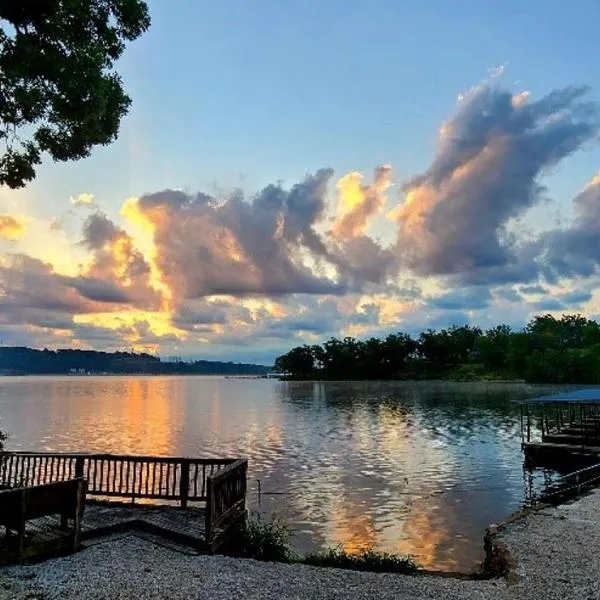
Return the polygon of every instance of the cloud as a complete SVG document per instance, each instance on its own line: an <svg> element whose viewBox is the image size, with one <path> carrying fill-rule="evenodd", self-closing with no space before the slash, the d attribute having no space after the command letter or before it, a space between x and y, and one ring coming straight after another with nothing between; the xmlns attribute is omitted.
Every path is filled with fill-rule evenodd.
<svg viewBox="0 0 600 600"><path fill-rule="evenodd" d="M50 264L23 254L10 254L4 256L0 262L0 323L11 325L29 325L37 327L60 329L72 327L74 316L118 311L131 306L134 300L128 294L126 289L117 287L109 281L86 276L68 277L56 273Z"/></svg>
<svg viewBox="0 0 600 600"><path fill-rule="evenodd" d="M569 292L561 294L558 297L565 307L569 309L577 308L591 300L593 294L588 290L574 290Z"/></svg>
<svg viewBox="0 0 600 600"><path fill-rule="evenodd" d="M13 241L22 238L26 231L26 219L23 217L17 217L6 214L0 214L0 237Z"/></svg>
<svg viewBox="0 0 600 600"><path fill-rule="evenodd" d="M27 309L34 309L72 313L86 310L86 302L72 286L65 285L64 279L56 275L48 264L23 254L14 254L6 256L0 265L0 306L5 317L11 308L20 310Z"/></svg>
<svg viewBox="0 0 600 600"><path fill-rule="evenodd" d="M532 304L533 309L537 311L559 311L565 309L565 304L558 298L553 297L549 297L533 303Z"/></svg>
<svg viewBox="0 0 600 600"><path fill-rule="evenodd" d="M278 185L268 185L250 201L237 192L222 203L205 194L188 195L180 191L168 190L141 197L128 211L137 210L139 218L144 219L152 228L156 264L175 299L181 301L215 295L231 295L235 296L262 295L276 296L297 293L344 293L348 284L325 274L325 265L331 263L332 257L315 225L324 219L326 188L333 171L324 169L286 190ZM103 238L102 227L91 236ZM305 262L308 258L314 263L309 267Z"/></svg>
<svg viewBox="0 0 600 600"><path fill-rule="evenodd" d="M127 303L131 301L130 297L124 290L117 287L112 282L86 277L81 277L71 278L63 277L61 278L65 285L73 288L78 291L81 296L90 300L103 303Z"/></svg>
<svg viewBox="0 0 600 600"><path fill-rule="evenodd" d="M535 243L536 247L540 249L541 261L544 266L544 276L552 282L556 278L570 278L579 276L588 277L598 273L600 265L600 246L599 242L600 224L600 172L585 187L573 200L574 218L572 223L568 226L543 233Z"/></svg>
<svg viewBox="0 0 600 600"><path fill-rule="evenodd" d="M547 294L549 289L539 284L533 284L535 285L521 286L520 291L525 294L536 295Z"/></svg>
<svg viewBox="0 0 600 600"><path fill-rule="evenodd" d="M487 308L490 305L492 298L489 288L483 287L473 287L471 288L459 288L433 298L429 299L428 304L434 308L446 310L478 310Z"/></svg>
<svg viewBox="0 0 600 600"><path fill-rule="evenodd" d="M319 169L294 185L271 184L253 194L240 191L190 194L180 190L158 191L125 201L117 218L100 211L91 193L71 198L72 207L50 225L53 235L45 239L32 225L25 243L16 239L25 232L25 219L0 214L0 236L15 240L15 254L0 255L0 334L12 340L30 339L40 343L116 348L130 345L197 356L205 348L217 354L255 351L262 354L283 351L297 343L316 343L332 335L378 336L399 330L418 332L427 327L468 322L490 326L500 321L522 322L535 310L567 310L590 303L600 266L600 174L573 201L574 217L569 224L535 235L526 231L527 211L547 195L543 179L562 160L598 137L600 122L597 106L587 101L585 87L559 89L536 101L528 92L515 93L499 88L493 78L460 97L455 114L441 127L437 150L428 168L404 182L399 205L384 218L390 202L391 166L378 167L370 179L353 170L334 183L332 169ZM46 239L57 242L46 257ZM18 253L24 249L44 260Z"/></svg>
<svg viewBox="0 0 600 600"><path fill-rule="evenodd" d="M524 299L522 295L518 292L511 286L507 286L505 287L499 287L494 290L494 296L499 299L511 303L523 303ZM520 289L523 291L523 288Z"/></svg>
<svg viewBox="0 0 600 600"><path fill-rule="evenodd" d="M599 122L596 106L584 101L587 87L569 87L555 91L535 102L490 85L480 85L464 97L455 116L441 128L438 151L430 167L405 185L406 200L392 215L398 222L398 248L404 265L422 275L452 275L461 280L474 282L530 280L536 276L537 268L531 255L522 256L519 241L509 234L506 227L510 220L520 216L540 199L543 189L539 178L597 134Z"/></svg>
<svg viewBox="0 0 600 600"><path fill-rule="evenodd" d="M74 206L79 206L90 207L96 204L94 195L88 192L84 192L75 197L70 197L70 204Z"/></svg>
<svg viewBox="0 0 600 600"><path fill-rule="evenodd" d="M386 165L376 168L373 182L367 185L362 183L363 175L357 172L352 172L342 177L337 183L338 199L338 211L330 233L335 239L346 240L364 234L372 218L380 213L386 201L386 193L391 184L390 178L391 166Z"/></svg>
<svg viewBox="0 0 600 600"><path fill-rule="evenodd" d="M161 304L161 294L153 284L151 268L148 262L136 245L132 237L125 231L116 225L103 213L98 212L89 216L84 223L82 244L92 252L92 259L80 278L71 283L88 298L105 302L128 302L141 309L158 309Z"/></svg>

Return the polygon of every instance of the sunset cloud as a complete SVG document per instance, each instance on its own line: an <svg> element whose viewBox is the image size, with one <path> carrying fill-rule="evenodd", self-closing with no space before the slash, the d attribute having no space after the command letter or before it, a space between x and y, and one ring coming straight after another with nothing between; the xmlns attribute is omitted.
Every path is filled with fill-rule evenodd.
<svg viewBox="0 0 600 600"><path fill-rule="evenodd" d="M331 230L331 235L337 239L345 240L365 234L371 218L380 213L387 199L386 192L392 184L390 178L391 166L385 165L376 169L372 184L363 184L363 175L357 172L352 172L340 178L336 186L338 194L338 212Z"/></svg>
<svg viewBox="0 0 600 600"><path fill-rule="evenodd" d="M537 101L513 101L515 96L506 90L482 84L463 98L454 117L441 129L437 153L428 169L405 184L406 201L392 214L398 224L398 247L403 265L421 275L455 275L464 280L480 281L502 278L515 281L535 277L534 265L519 256L519 242L508 234L506 227L510 220L522 215L540 200L543 189L540 177L598 134L600 124L598 108L583 100L588 90L582 87L571 87L555 91Z"/></svg>
<svg viewBox="0 0 600 600"><path fill-rule="evenodd" d="M74 206L90 206L95 205L95 199L94 195L88 192L85 192L70 198L70 204Z"/></svg>
<svg viewBox="0 0 600 600"><path fill-rule="evenodd" d="M257 191L195 192L168 189L122 200L120 211L102 211L90 192L71 197L71 208L57 216L60 227L50 227L51 220L35 219L27 235L26 218L0 213L0 234L9 253L0 254L0 334L4 342L107 348L131 347L164 353L249 356L255 351L270 357L296 343L314 343L334 335L381 335L469 321L486 326L510 312L511 325L537 311L557 311L583 307L600 313L594 293L600 271L600 175L595 176L572 200L572 219L541 233L525 235L516 224L547 195L544 178L562 161L598 137L600 122L598 107L586 99L587 88L571 87L558 90L536 100L529 92L509 91L485 82L460 97L454 114L439 129L436 153L424 171L393 187L392 166L378 166L370 177L355 171L336 175L325 167L288 186L275 182Z"/></svg>
<svg viewBox="0 0 600 600"><path fill-rule="evenodd" d="M26 231L26 220L22 217L17 217L6 214L0 214L0 237L13 241L22 238Z"/></svg>

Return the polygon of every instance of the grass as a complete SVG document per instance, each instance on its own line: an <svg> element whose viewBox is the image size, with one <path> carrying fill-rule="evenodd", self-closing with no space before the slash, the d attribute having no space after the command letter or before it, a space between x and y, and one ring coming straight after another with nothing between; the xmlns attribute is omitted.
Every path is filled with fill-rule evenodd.
<svg viewBox="0 0 600 600"><path fill-rule="evenodd" d="M329 567L362 571L385 573L415 574L420 571L411 556L403 556L368 550L350 554L340 548L330 548L325 551L306 555L301 562L310 565L320 567Z"/></svg>
<svg viewBox="0 0 600 600"><path fill-rule="evenodd" d="M418 574L419 569L411 556L395 555L371 550L367 550L356 553L349 553L341 548L330 548L324 551L300 557L294 552L291 544L292 530L284 521L276 518L267 521L262 519L258 513L253 513L244 522L240 522L224 553L230 556L265 561L304 564L313 566L385 573Z"/></svg>
<svg viewBox="0 0 600 600"><path fill-rule="evenodd" d="M283 562L291 562L295 557L291 544L292 530L286 523L274 517L269 521L263 521L259 514L252 514L244 521L239 523L226 551L227 555L243 558L251 558L257 560Z"/></svg>

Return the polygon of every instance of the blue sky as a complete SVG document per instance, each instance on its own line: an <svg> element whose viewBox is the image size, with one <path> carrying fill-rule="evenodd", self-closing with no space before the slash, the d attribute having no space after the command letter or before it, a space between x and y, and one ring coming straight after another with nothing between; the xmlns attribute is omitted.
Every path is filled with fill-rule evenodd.
<svg viewBox="0 0 600 600"><path fill-rule="evenodd" d="M349 172L363 173L368 184L376 167L388 163L393 169L384 209L369 218L369 238L397 247L396 226L384 218L385 211L405 202L411 178L429 173L440 145L439 128L461 112L484 110L477 101L456 106L459 94L481 95L482 85L516 96L526 90L532 103L565 86L591 86L575 107L569 100L550 115L540 109L539 122L583 110L583 102L600 102L597 68L600 51L596 39L600 3L583 0L568 8L561 1L450 2L233 0L227 3L184 0L173 3L150 1L152 28L129 47L117 68L133 101L117 142L76 163L43 163L34 182L21 191L0 190L0 213L27 219L26 233L18 240L0 240L0 252L32 256L65 275L68 250L81 262L68 276L111 280L110 267L98 267L100 246L84 245L86 220L101 215L131 236L147 263L149 240L135 228L135 219L119 214L125 199L177 188L192 197L200 191L223 201L238 187L246 193L246 203L267 184L279 182L287 189L323 167L335 170L327 189L327 219L339 216L335 182ZM251 312L254 326L244 330L254 349L241 350L235 335L248 315L232 321L229 313L205 324L213 329L182 333L155 325L156 316L133 317L142 305L85 307L61 316L61 322L85 313L86 326L101 328L101 337L74 328L43 327L25 315L5 323L4 339L59 345L118 346L122 343L157 351L248 358L273 355L290 344L348 332L360 335L458 321L526 320L543 298L519 298L518 307L504 306L508 291L543 279L551 297L583 289L590 302L562 307L595 315L595 268L579 268L593 258L576 255L574 238L583 239L581 230L556 232L558 216L562 227L569 227L574 197L594 178L600 164L595 121L572 149L556 158L550 151L531 181L547 189L496 216L491 230L505 241L507 232L550 232L573 255L568 266L559 263L545 251L534 259L539 270L492 279L489 265L478 265L477 277L466 277L459 264L443 265L434 259L451 251L428 248L418 260L404 261L392 277L387 269L376 290L373 281L358 280L357 270L343 274L336 253L359 252L338 243L320 277L340 283L346 276L345 292L288 286L282 289L207 284L208 271L190 259L186 265L202 284L175 295L168 322L185 307L190 320L198 309L216 312L214 301L244 308ZM294 330L287 321L315 310L315 301L332 309L332 329ZM193 238L198 227L210 238L211 227L232 227L229 215L208 216L200 211L194 228L180 225L184 215L174 217L178 229ZM466 289L478 312L439 309L448 302L427 300ZM443 195L429 200L436 177L413 189L425 207L458 201ZM298 246L293 263L313 270L321 258ZM69 199L85 193L94 195L93 208L71 208ZM115 324L89 315L129 312L115 331ZM372 303L378 307L379 318L354 322ZM404 305L388 318L381 318L385 301ZM460 204L465 209L496 202L488 196ZM417 285L421 304L406 296L406 288ZM528 160L529 152L515 141L514 152L526 152L515 164ZM463 249L460 265L478 263ZM325 236L326 220L309 223ZM11 296L10 282L4 281L4 298ZM243 249L251 242L232 234ZM491 108L502 100L499 94L488 100ZM264 265L257 266L260 281L265 282ZM417 252L414 242L403 254ZM409 227L405 209L401 227ZM141 202L138 213L151 210ZM469 251L481 254L475 242ZM148 312L158 312L147 300Z"/></svg>

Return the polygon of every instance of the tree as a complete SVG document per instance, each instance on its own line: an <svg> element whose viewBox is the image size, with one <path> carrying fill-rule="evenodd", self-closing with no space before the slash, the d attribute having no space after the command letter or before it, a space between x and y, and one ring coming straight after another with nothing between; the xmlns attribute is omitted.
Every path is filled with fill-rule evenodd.
<svg viewBox="0 0 600 600"><path fill-rule="evenodd" d="M386 337L383 343L383 349L386 359L386 371L383 377L397 377L401 375L406 368L407 359L417 350L417 343L407 334L399 333L397 334L391 334Z"/></svg>
<svg viewBox="0 0 600 600"><path fill-rule="evenodd" d="M479 337L476 342L476 348L478 355L478 359L483 365L485 369L494 372L502 372L508 366L509 360L509 352L511 336L511 328L507 325L499 325L486 331L485 335Z"/></svg>
<svg viewBox="0 0 600 600"><path fill-rule="evenodd" d="M304 378L308 378L313 374L314 368L314 363L313 348L309 346L305 345L303 346L295 347L286 354L281 356L276 359L273 371L284 374L289 374L295 377Z"/></svg>
<svg viewBox="0 0 600 600"><path fill-rule="evenodd" d="M126 42L138 38L150 25L148 7L143 0L2 0L0 6L0 148L0 184L19 189L35 177L35 166L41 162L42 153L46 152L56 161L74 160L88 156L94 146L109 144L116 139L121 119L126 113L132 100L124 92L120 78L113 69L114 62L122 55Z"/></svg>

